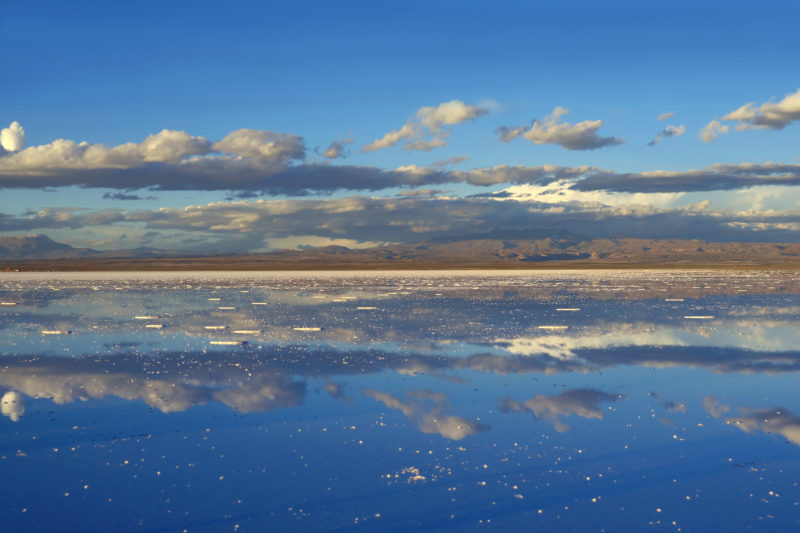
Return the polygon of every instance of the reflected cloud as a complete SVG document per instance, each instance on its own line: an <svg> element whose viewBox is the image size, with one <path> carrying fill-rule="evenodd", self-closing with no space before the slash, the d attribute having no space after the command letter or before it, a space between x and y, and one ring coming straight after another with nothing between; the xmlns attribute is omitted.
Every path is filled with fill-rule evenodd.
<svg viewBox="0 0 800 533"><path fill-rule="evenodd" d="M260 382L247 383L214 392L213 397L237 411L245 413L259 411L266 411L299 405L303 402L306 392L306 382L296 382L283 375L275 375L265 378L261 378Z"/></svg>
<svg viewBox="0 0 800 533"><path fill-rule="evenodd" d="M522 403L508 398L502 400L500 408L503 412L530 412L536 420L542 419L551 423L558 432L564 432L571 428L561 420L562 417L577 416L589 419L604 419L604 412L599 408L600 403L614 403L623 396L590 389L573 389L554 396L538 395Z"/></svg>
<svg viewBox="0 0 800 533"><path fill-rule="evenodd" d="M730 412L731 408L730 405L724 403L718 398L714 396L706 396L703 401L703 406L705 410L715 418L720 418L724 414Z"/></svg>
<svg viewBox="0 0 800 533"><path fill-rule="evenodd" d="M0 412L5 416L9 417L13 422L17 422L25 412L25 407L26 403L23 395L16 391L9 391L4 394L0 400Z"/></svg>
<svg viewBox="0 0 800 533"><path fill-rule="evenodd" d="M794 415L785 409L780 407L768 409L756 409L740 408L739 411L742 415L738 417L726 418L726 423L734 426L748 433L755 433L757 430L767 434L778 434L782 436L792 443L800 446L800 417Z"/></svg>
<svg viewBox="0 0 800 533"><path fill-rule="evenodd" d="M453 440L460 440L476 433L490 429L487 425L458 416L444 414L444 410L449 408L445 395L428 390L409 391L405 393L409 400L404 401L391 394L371 389L365 389L363 394L385 404L389 408L399 410L410 420L415 423L421 432L431 434L438 434L445 438Z"/></svg>
<svg viewBox="0 0 800 533"><path fill-rule="evenodd" d="M302 404L306 393L306 383L292 380L287 373L275 368L252 372L259 363L251 361L235 362L229 358L207 354L200 362L196 356L189 363L183 354L165 355L158 359L142 356L120 354L112 357L86 357L77 359L56 357L6 358L4 368L0 369L0 385L20 392L7 393L3 400L3 414L6 414L6 395L9 400L8 409L12 412L15 404L11 403L21 393L36 398L47 398L58 404L113 397L142 402L165 413L181 411L216 400L240 412L264 411Z"/></svg>
<svg viewBox="0 0 800 533"><path fill-rule="evenodd" d="M680 326L660 324L656 322L622 323L610 323L597 326L584 326L569 335L549 334L512 338L497 338L494 345L514 354L525 355L545 355L557 359L568 359L578 357L582 351L593 349L605 350L610 348L659 346L680 347L732 347L757 351L784 352L794 351L800 340L795 320L768 320L763 318L735 319L721 317L699 323L693 323L685 319ZM672 315L663 318L674 318L677 313L668 310Z"/></svg>
<svg viewBox="0 0 800 533"><path fill-rule="evenodd" d="M624 346L685 345L670 332L654 331L653 324L608 324L603 331L593 328L571 335L545 335L534 337L522 337L510 339L496 339L496 345L513 354L526 355L534 355L545 354L555 359L567 359L576 357L579 350L588 349L604 349Z"/></svg>
<svg viewBox="0 0 800 533"><path fill-rule="evenodd" d="M346 391L347 387L345 384L330 381L324 384L325 389L331 397L337 400L344 401L352 402L353 398L346 395Z"/></svg>
<svg viewBox="0 0 800 533"><path fill-rule="evenodd" d="M656 393L654 392L647 393L652 397L663 407L670 413L686 413L687 409L686 404L682 402L678 402L670 400L666 400Z"/></svg>

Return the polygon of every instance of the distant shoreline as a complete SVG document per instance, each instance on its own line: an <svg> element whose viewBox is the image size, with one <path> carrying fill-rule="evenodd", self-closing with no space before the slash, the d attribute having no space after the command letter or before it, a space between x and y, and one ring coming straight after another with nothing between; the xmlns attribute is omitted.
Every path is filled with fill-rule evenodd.
<svg viewBox="0 0 800 533"><path fill-rule="evenodd" d="M115 271L325 271L444 270L464 271L481 270L537 271L542 270L783 270L800 270L800 262L762 263L751 261L709 262L675 261L651 262L555 261L527 262L301 262L264 261L252 260L193 257L188 258L97 259L55 260L33 260L3 261L0 265L0 271L11 272L90 272Z"/></svg>

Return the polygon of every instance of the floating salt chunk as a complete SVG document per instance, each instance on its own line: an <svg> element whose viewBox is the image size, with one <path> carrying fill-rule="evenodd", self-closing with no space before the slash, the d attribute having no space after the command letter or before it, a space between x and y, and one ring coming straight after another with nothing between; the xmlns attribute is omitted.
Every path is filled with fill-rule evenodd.
<svg viewBox="0 0 800 533"><path fill-rule="evenodd" d="M65 330L43 330L40 332L44 335L54 335L71 334L72 332L73 331Z"/></svg>
<svg viewBox="0 0 800 533"><path fill-rule="evenodd" d="M164 325L162 324L147 324L145 327L147 328L160 329L164 327Z"/></svg>
<svg viewBox="0 0 800 533"><path fill-rule="evenodd" d="M233 330L234 335L235 334L257 334L261 333L260 330Z"/></svg>
<svg viewBox="0 0 800 533"><path fill-rule="evenodd" d="M231 306L221 306L223 307L218 307L218 310L234 310L238 308Z"/></svg>
<svg viewBox="0 0 800 533"><path fill-rule="evenodd" d="M561 330L568 329L569 326L565 325L542 325L537 327L539 328L537 329L556 330Z"/></svg>
<svg viewBox="0 0 800 533"><path fill-rule="evenodd" d="M208 301L219 301L222 299L218 297L214 297L212 298L208 298Z"/></svg>
<svg viewBox="0 0 800 533"><path fill-rule="evenodd" d="M134 319L139 320L151 320L161 318L158 316L145 315L141 315L139 316L135 316Z"/></svg>
<svg viewBox="0 0 800 533"><path fill-rule="evenodd" d="M16 302L0 302L0 306L13 306L17 305Z"/></svg>
<svg viewBox="0 0 800 533"><path fill-rule="evenodd" d="M716 317L713 315L686 315L682 318L687 319L703 320L706 319L713 319Z"/></svg>
<svg viewBox="0 0 800 533"><path fill-rule="evenodd" d="M377 309L376 307L372 306L359 306L358 308L357 306L357 310L373 310Z"/></svg>
<svg viewBox="0 0 800 533"><path fill-rule="evenodd" d="M246 341L210 341L211 346L212 345L226 345L230 346L246 344Z"/></svg>
<svg viewBox="0 0 800 533"><path fill-rule="evenodd" d="M263 306L267 305L267 302L252 302L251 305L254 305Z"/></svg>
<svg viewBox="0 0 800 533"><path fill-rule="evenodd" d="M292 329L295 331L314 332L322 331L322 327L293 327Z"/></svg>
<svg viewBox="0 0 800 533"><path fill-rule="evenodd" d="M223 330L228 328L228 326L222 325L218 325L214 326L204 326L204 329L209 330Z"/></svg>
<svg viewBox="0 0 800 533"><path fill-rule="evenodd" d="M582 309L578 308L556 308L556 311L563 312L574 312L579 311Z"/></svg>
<svg viewBox="0 0 800 533"><path fill-rule="evenodd" d="M668 302L682 302L685 300L682 298L666 298L665 301Z"/></svg>

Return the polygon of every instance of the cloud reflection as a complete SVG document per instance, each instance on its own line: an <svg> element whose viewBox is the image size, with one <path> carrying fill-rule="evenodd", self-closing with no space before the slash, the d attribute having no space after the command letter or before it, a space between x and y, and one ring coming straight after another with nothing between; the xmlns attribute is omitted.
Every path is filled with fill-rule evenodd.
<svg viewBox="0 0 800 533"><path fill-rule="evenodd" d="M0 385L20 392L9 392L3 398L3 414L18 412L21 404L11 402L23 394L36 398L48 398L58 405L113 396L132 401L140 401L165 413L181 411L216 400L240 412L264 411L302 404L306 393L306 382L295 381L281 369L266 368L253 372L238 362L211 354L201 361L188 362L182 353L156 359L144 356L118 355L114 357L85 357L77 359L55 357L7 358L5 367L0 370Z"/></svg>
<svg viewBox="0 0 800 533"><path fill-rule="evenodd" d="M589 419L604 419L604 412L599 408L600 403L616 402L622 396L590 389L573 389L554 396L538 395L527 400L523 403L507 398L502 400L500 408L504 412L529 412L533 414L534 419L542 419L551 423L558 432L566 432L570 427L561 420L562 417L577 416Z"/></svg>
<svg viewBox="0 0 800 533"><path fill-rule="evenodd" d="M728 418L726 419L726 423L733 425L748 433L755 433L757 430L767 434L778 434L782 436L792 443L800 446L800 417L794 415L784 408L777 407L769 409L757 409L739 408L741 416Z"/></svg>
<svg viewBox="0 0 800 533"><path fill-rule="evenodd" d="M389 408L399 410L410 420L415 423L421 432L431 434L438 434L445 438L453 440L460 440L466 437L490 429L487 425L458 416L444 414L444 410L449 408L445 395L429 390L409 391L405 393L409 400L402 400L391 394L371 389L365 389L364 394L384 404Z"/></svg>
<svg viewBox="0 0 800 533"><path fill-rule="evenodd" d="M17 391L9 391L4 394L0 400L0 412L5 416L9 417L12 421L17 422L25 412L25 397Z"/></svg>

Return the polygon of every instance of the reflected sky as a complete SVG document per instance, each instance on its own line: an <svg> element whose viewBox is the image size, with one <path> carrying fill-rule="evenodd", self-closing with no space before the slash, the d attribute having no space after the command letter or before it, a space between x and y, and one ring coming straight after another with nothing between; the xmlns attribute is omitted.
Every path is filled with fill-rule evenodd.
<svg viewBox="0 0 800 533"><path fill-rule="evenodd" d="M9 480L27 484L0 504L0 519L20 530L52 529L54 513L74 525L88 512L99 527L147 530L334 529L398 530L423 526L431 530L524 527L635 530L653 526L702 531L709 515L735 504L719 528L769 530L800 525L800 495L792 472L800 465L800 409L796 393L800 356L800 283L793 272L578 271L519 273L338 273L0 274L0 471Z"/></svg>

